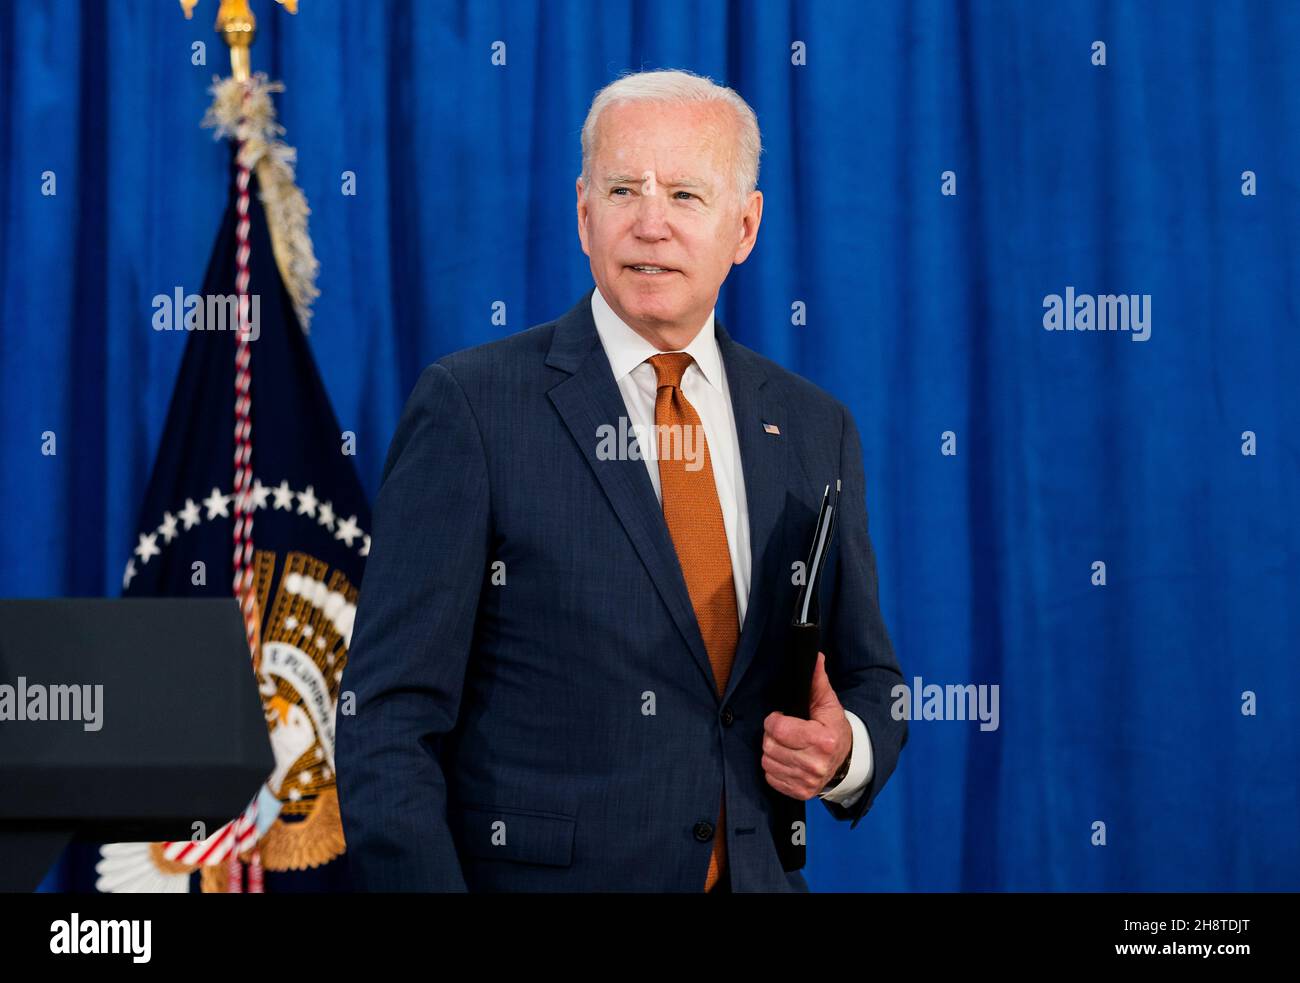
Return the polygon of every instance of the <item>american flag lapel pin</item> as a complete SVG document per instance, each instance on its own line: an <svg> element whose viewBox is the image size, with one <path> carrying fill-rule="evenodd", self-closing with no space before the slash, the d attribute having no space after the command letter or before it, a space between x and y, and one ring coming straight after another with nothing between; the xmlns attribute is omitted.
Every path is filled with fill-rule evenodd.
<svg viewBox="0 0 1300 983"><path fill-rule="evenodd" d="M763 422L763 428L766 433L770 435L775 435L779 436L781 432L779 426L773 423Z"/></svg>

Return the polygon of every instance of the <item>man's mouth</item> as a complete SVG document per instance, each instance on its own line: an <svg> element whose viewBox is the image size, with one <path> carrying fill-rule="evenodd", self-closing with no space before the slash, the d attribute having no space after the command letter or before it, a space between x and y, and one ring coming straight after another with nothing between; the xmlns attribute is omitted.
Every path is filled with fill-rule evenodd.
<svg viewBox="0 0 1300 983"><path fill-rule="evenodd" d="M626 267L642 275L655 276L679 272L674 269L654 265L642 264L637 264Z"/></svg>

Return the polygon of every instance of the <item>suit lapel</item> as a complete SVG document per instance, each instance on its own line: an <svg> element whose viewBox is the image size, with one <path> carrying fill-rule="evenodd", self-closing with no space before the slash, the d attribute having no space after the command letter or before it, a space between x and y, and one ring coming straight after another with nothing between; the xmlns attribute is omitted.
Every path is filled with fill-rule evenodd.
<svg viewBox="0 0 1300 983"><path fill-rule="evenodd" d="M588 462L709 685L714 688L712 671L676 553L663 518L662 509L642 460L601 460L597 453L599 427L610 425L620 431L619 418L627 418L627 410L598 337L590 308L590 293L557 323L547 364L573 373L548 391L549 397Z"/></svg>
<svg viewBox="0 0 1300 983"><path fill-rule="evenodd" d="M548 395L602 487L712 692L716 692L713 674L676 553L643 460L600 459L597 455L598 429L607 424L617 429L627 410L595 328L589 292L573 309L557 321L546 364L571 374L549 390ZM763 423L776 424L783 434L789 433L784 403L770 388L760 357L735 342L716 320L715 331L727 376L740 451L749 519L751 558L750 592L743 626L723 702L728 700L753 660L773 602L773 587L786 565L781 518L786 491L787 437L766 433Z"/></svg>
<svg viewBox="0 0 1300 983"><path fill-rule="evenodd" d="M788 569L783 531L784 499L786 495L789 423L784 403L773 387L766 385L768 375L758 355L733 341L720 323L715 322L715 330L725 367L732 403L744 478L751 554L750 590L745 619L723 702L729 700L754 660L762 633L776 600L775 587ZM779 435L764 430L764 423L777 426Z"/></svg>

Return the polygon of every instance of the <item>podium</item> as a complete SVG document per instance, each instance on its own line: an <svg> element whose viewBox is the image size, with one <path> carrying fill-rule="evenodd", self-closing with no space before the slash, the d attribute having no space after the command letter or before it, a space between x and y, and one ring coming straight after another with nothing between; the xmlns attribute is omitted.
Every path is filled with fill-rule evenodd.
<svg viewBox="0 0 1300 983"><path fill-rule="evenodd" d="M0 891L32 891L73 837L99 842L181 840L206 837L243 811L275 766L238 602L232 599L90 599L0 600Z"/></svg>

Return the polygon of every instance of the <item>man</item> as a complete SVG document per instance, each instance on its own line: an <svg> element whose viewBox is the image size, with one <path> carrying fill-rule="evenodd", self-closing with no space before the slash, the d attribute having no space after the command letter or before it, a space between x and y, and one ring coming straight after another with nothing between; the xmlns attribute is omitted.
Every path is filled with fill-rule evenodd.
<svg viewBox="0 0 1300 983"><path fill-rule="evenodd" d="M790 822L789 805L820 796L833 816L857 825L893 771L908 730L889 713L891 688L902 679L879 610L858 432L846 408L821 390L733 341L713 316L720 285L755 245L763 204L756 188L760 142L755 114L735 92L683 71L626 75L597 94L582 132L583 171L576 184L578 232L596 287L561 319L439 360L424 371L407 405L388 455L343 691L355 694L355 712L338 716L338 782L350 863L361 889L484 891L803 891L803 818ZM822 596L823 634L807 720L779 712L798 576L826 483L843 481L836 544L828 557Z"/></svg>

